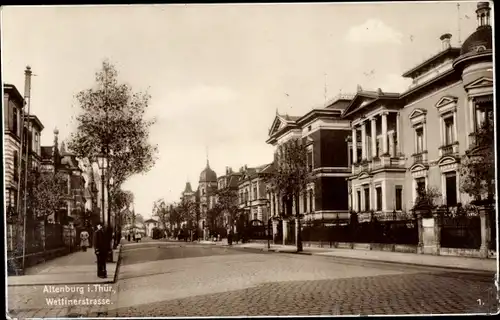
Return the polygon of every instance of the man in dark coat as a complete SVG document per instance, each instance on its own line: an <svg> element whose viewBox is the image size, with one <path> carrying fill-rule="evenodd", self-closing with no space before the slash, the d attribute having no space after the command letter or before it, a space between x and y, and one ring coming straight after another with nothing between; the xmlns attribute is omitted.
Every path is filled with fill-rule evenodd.
<svg viewBox="0 0 500 320"><path fill-rule="evenodd" d="M97 273L98 277L103 278L107 278L106 261L107 256L109 249L109 243L108 238L102 227L101 223L97 223L97 229L94 235L94 244L95 252L97 259Z"/></svg>

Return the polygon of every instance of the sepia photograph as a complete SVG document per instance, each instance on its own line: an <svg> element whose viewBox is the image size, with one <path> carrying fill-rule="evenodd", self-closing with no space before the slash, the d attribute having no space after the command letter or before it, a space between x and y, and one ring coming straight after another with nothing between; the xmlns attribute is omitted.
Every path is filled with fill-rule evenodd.
<svg viewBox="0 0 500 320"><path fill-rule="evenodd" d="M1 76L3 83L3 149L5 293L6 319L83 318L291 317L497 315L500 308L498 240L494 42L494 5L492 1L263 3L1 6Z"/></svg>

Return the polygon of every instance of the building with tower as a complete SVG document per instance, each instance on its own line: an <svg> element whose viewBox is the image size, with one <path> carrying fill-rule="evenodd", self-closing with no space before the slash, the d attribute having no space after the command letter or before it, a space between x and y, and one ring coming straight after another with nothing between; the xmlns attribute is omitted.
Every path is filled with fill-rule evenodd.
<svg viewBox="0 0 500 320"><path fill-rule="evenodd" d="M207 159L206 167L200 174L198 187L197 194L198 192L199 205L200 219L198 227L202 230L204 240L208 237L209 232L208 227L207 215L208 211L214 208L216 204L216 192L218 187L217 174L211 169L209 164L209 160Z"/></svg>

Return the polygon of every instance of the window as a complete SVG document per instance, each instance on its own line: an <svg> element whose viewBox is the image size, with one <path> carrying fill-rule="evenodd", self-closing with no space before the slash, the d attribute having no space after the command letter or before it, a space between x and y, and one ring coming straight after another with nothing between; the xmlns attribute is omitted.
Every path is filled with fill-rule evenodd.
<svg viewBox="0 0 500 320"><path fill-rule="evenodd" d="M358 162L360 162L362 155L362 148L357 148L357 158Z"/></svg>
<svg viewBox="0 0 500 320"><path fill-rule="evenodd" d="M426 188L425 178L417 178L416 181L417 191L417 195L420 192L425 192Z"/></svg>
<svg viewBox="0 0 500 320"><path fill-rule="evenodd" d="M313 162L312 153L310 150L307 154L307 158L308 168L309 172L311 172L313 168Z"/></svg>
<svg viewBox="0 0 500 320"><path fill-rule="evenodd" d="M309 192L310 203L309 201L309 207L311 214L313 211L313 192L311 189Z"/></svg>
<svg viewBox="0 0 500 320"><path fill-rule="evenodd" d="M365 198L364 209L365 211L369 211L370 209L370 195L369 188L367 187L365 188L364 189L364 200Z"/></svg>
<svg viewBox="0 0 500 320"><path fill-rule="evenodd" d="M14 180L17 181L18 181L18 174L19 158L18 151L16 150L14 150L13 161L14 171L13 169L14 175Z"/></svg>
<svg viewBox="0 0 500 320"><path fill-rule="evenodd" d="M308 131L311 131L312 128L310 124L308 127Z"/></svg>
<svg viewBox="0 0 500 320"><path fill-rule="evenodd" d="M254 185L253 190L254 200L257 200L258 198L257 187L255 186Z"/></svg>
<svg viewBox="0 0 500 320"><path fill-rule="evenodd" d="M19 135L18 124L18 111L16 107L13 107L13 112L12 127L12 131L17 135Z"/></svg>
<svg viewBox="0 0 500 320"><path fill-rule="evenodd" d="M416 153L421 153L424 151L423 148L424 135L423 134L423 128L417 128L415 131L417 143L416 148Z"/></svg>
<svg viewBox="0 0 500 320"><path fill-rule="evenodd" d="M396 186L395 193L395 210L402 210L402 186Z"/></svg>
<svg viewBox="0 0 500 320"><path fill-rule="evenodd" d="M449 173L445 175L446 191L446 200L447 206L456 206L457 202L457 193L456 176L456 172L452 172L454 173Z"/></svg>
<svg viewBox="0 0 500 320"><path fill-rule="evenodd" d="M454 141L454 135L453 133L454 129L454 125L453 118L451 117L444 119L445 129L445 145L449 145L453 143Z"/></svg>
<svg viewBox="0 0 500 320"><path fill-rule="evenodd" d="M379 187L376 187L376 209L377 211L381 211L382 209L382 190L381 186L377 186Z"/></svg>
<svg viewBox="0 0 500 320"><path fill-rule="evenodd" d="M276 195L273 195L273 215L276 215Z"/></svg>
<svg viewBox="0 0 500 320"><path fill-rule="evenodd" d="M306 213L307 211L307 194L305 191L303 194L303 212Z"/></svg>
<svg viewBox="0 0 500 320"><path fill-rule="evenodd" d="M361 191L359 190L357 190L357 211L360 212L361 210Z"/></svg>

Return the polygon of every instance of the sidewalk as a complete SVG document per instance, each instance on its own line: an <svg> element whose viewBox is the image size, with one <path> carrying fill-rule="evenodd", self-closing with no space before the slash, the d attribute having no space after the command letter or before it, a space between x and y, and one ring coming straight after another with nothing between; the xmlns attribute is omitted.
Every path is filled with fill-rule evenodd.
<svg viewBox="0 0 500 320"><path fill-rule="evenodd" d="M497 272L497 259L485 259L462 257L429 255L409 253L393 252L373 250L363 250L309 247L304 247L302 252L297 253L295 245L279 245L271 244L270 249L267 248L267 243L255 243L235 244L233 243L232 247L264 251L271 251L283 253L292 253L309 255L326 256L342 258L366 260L395 263L416 265L457 269L464 269L478 271ZM207 244L223 246L228 246L225 238L224 241L217 242L207 241L201 241L200 244Z"/></svg>
<svg viewBox="0 0 500 320"><path fill-rule="evenodd" d="M96 257L92 248L84 252L81 251L69 254L26 269L25 275L19 276L9 276L7 280L8 286L48 285L65 284L90 284L113 283L117 267L119 248L114 250L112 263L107 263L108 278L104 279L97 277L97 268Z"/></svg>

